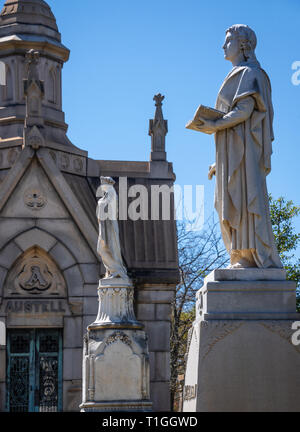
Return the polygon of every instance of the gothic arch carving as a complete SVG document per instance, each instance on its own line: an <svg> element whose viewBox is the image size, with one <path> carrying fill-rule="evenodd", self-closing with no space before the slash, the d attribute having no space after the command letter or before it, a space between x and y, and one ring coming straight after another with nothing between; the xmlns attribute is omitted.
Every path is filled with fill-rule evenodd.
<svg viewBox="0 0 300 432"><path fill-rule="evenodd" d="M66 283L63 276L58 267L50 255L38 246L33 246L18 258L8 273L4 286L4 297L12 297L16 298L23 297L63 297L67 297Z"/></svg>
<svg viewBox="0 0 300 432"><path fill-rule="evenodd" d="M61 274L65 281L66 297L72 297L74 291L82 290L84 281L79 263L69 246L59 240L48 232L42 230L35 227L20 233L13 238L10 238L5 245L0 251L0 305L2 298L6 296L4 287L6 287L10 273L15 266L29 250L36 248L43 251L54 264Z"/></svg>
<svg viewBox="0 0 300 432"><path fill-rule="evenodd" d="M2 88L2 98L3 102L8 102L13 100L13 80L12 71L9 65L7 64L5 64L5 84Z"/></svg>
<svg viewBox="0 0 300 432"><path fill-rule="evenodd" d="M55 68L52 67L49 71L48 69L47 84L47 98L49 102L56 104L57 94L57 76Z"/></svg>

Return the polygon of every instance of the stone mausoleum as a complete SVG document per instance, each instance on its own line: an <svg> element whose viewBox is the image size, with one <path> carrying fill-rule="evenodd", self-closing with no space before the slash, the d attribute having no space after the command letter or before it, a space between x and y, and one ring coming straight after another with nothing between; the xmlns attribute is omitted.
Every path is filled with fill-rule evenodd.
<svg viewBox="0 0 300 432"><path fill-rule="evenodd" d="M171 163L166 160L165 141L167 122L162 118L161 97L156 98L156 113L149 130L152 141L150 161L143 162L92 160L87 152L74 146L67 137L67 126L62 108L62 67L69 58L69 51L62 43L54 15L44 0L6 0L0 16L0 60L5 64L5 82L0 89L0 318L6 329L6 345L0 346L0 411L20 412L35 411L78 411L82 398L82 369L83 339L88 325L95 320L98 309L97 289L100 276L104 274L104 268L97 253L98 223L96 216L96 191L100 182L100 176L110 176L116 181L117 192L122 178L122 186L142 185L150 191L151 186L172 185L175 179ZM123 216L119 223L120 236L123 258L135 288L135 310L137 319L143 323L148 337L150 362L150 394L154 411L169 410L170 311L178 276L176 232L171 199L171 218L167 220L128 220ZM134 198L128 197L126 208ZM149 215L151 206L151 194L149 194Z"/></svg>

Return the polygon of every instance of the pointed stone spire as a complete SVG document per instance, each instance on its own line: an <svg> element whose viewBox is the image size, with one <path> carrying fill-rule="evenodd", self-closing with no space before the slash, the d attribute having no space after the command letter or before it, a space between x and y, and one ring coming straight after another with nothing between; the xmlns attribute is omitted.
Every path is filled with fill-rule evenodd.
<svg viewBox="0 0 300 432"><path fill-rule="evenodd" d="M151 137L151 161L166 161L165 140L166 135L168 131L168 124L167 120L164 120L162 109L162 102L165 97L160 94L155 95L153 99L155 102L156 110L154 119L150 120L149 127L149 134Z"/></svg>

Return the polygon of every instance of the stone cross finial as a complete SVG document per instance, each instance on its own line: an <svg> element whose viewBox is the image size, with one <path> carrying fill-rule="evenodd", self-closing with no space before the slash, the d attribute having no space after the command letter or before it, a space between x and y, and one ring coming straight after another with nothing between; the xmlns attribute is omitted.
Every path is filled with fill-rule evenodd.
<svg viewBox="0 0 300 432"><path fill-rule="evenodd" d="M149 129L149 134L151 137L151 160L162 161L166 161L165 142L165 138L168 131L168 124L167 120L164 120L162 109L162 103L165 97L159 93L155 95L153 99L155 102L156 110L154 120L150 120Z"/></svg>

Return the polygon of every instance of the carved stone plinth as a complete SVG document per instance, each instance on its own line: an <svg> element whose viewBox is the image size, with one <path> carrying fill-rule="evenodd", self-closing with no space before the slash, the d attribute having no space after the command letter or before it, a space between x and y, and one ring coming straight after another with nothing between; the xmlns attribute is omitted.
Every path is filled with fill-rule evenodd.
<svg viewBox="0 0 300 432"><path fill-rule="evenodd" d="M134 288L130 281L123 281L119 278L100 280L98 289L99 297L99 309L96 321L88 326L88 332L85 339L85 345L83 359L83 401L80 407L82 412L127 411L151 411L150 392L149 387L150 379L148 346L146 334L143 330L143 325L136 320L133 307Z"/></svg>
<svg viewBox="0 0 300 432"><path fill-rule="evenodd" d="M110 329L104 329L92 330L90 329L86 338L85 350L83 360L83 402L80 408L82 412L96 411L100 412L107 411L151 411L153 405L150 401L149 388L149 360L146 333L141 330L126 329L122 330Z"/></svg>
<svg viewBox="0 0 300 432"><path fill-rule="evenodd" d="M277 269L259 270L255 268L251 275L251 270L229 270L225 269L211 273L205 280L204 285L197 293L196 318L189 335L184 392L183 411L299 411L300 403L299 389L300 383L300 347L293 344L292 336L294 332L291 325L296 321L300 321L300 314L296 313L295 283L284 280L283 271Z"/></svg>
<svg viewBox="0 0 300 432"><path fill-rule="evenodd" d="M103 279L99 281L98 293L99 299L99 307L96 321L89 326L89 329L110 328L129 328L142 329L143 325L136 320L133 306L134 292L134 287L130 281L127 283L118 278L114 278L112 279Z"/></svg>

